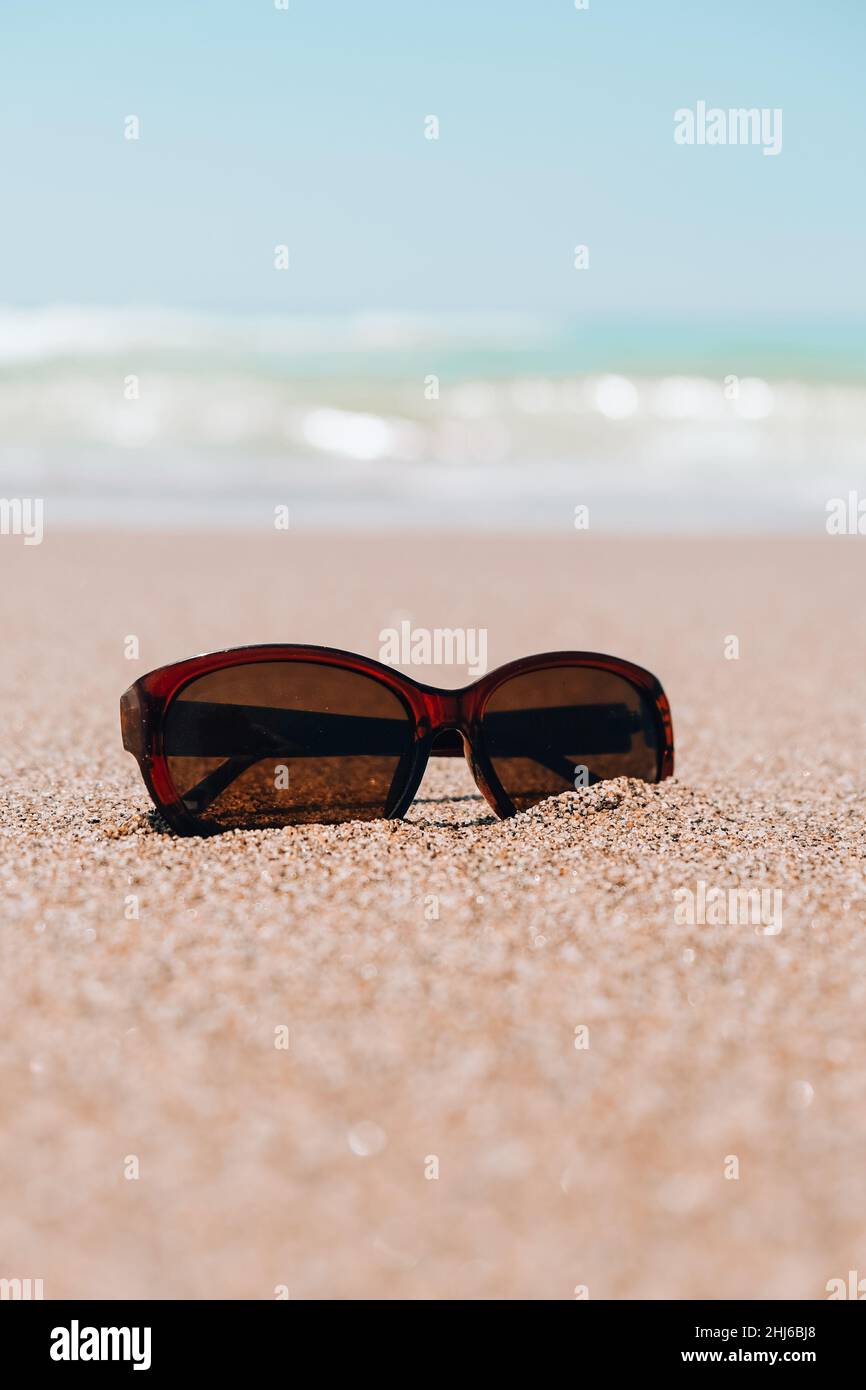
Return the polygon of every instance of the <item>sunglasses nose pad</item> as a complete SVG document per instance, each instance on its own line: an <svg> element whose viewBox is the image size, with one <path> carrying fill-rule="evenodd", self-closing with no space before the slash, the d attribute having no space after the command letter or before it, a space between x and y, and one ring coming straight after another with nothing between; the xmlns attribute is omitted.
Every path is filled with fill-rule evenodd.
<svg viewBox="0 0 866 1390"><path fill-rule="evenodd" d="M502 815L503 811L497 800L496 795L490 786L483 769L475 755L469 735L461 729L451 726L441 730L436 737L431 751L436 756L458 757L464 755L476 785L498 816Z"/></svg>
<svg viewBox="0 0 866 1390"><path fill-rule="evenodd" d="M471 743L467 735L461 732L460 737L463 743L464 756L469 766L474 781L488 803L498 815L502 814L497 802L497 798L488 783L483 771L475 757Z"/></svg>

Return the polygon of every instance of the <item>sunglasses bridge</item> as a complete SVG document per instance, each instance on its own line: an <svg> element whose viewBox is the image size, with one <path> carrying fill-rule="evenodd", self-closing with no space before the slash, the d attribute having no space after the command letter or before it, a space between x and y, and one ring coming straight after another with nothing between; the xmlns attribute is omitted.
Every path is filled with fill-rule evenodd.
<svg viewBox="0 0 866 1390"><path fill-rule="evenodd" d="M422 738L431 738L430 757L463 757L471 740L475 712L472 698L472 688L452 691L423 687L427 711L418 723L418 735Z"/></svg>

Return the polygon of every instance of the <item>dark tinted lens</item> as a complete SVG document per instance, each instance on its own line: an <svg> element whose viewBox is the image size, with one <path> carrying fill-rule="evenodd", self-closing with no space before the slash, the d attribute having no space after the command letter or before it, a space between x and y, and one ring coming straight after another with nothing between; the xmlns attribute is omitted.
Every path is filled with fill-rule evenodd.
<svg viewBox="0 0 866 1390"><path fill-rule="evenodd" d="M164 728L165 752L172 781L188 810L207 828L265 826L304 822L328 822L379 817L393 810L412 760L414 722L399 697L370 677L336 667L304 662L266 662L225 668L196 679L169 705Z"/></svg>
<svg viewBox="0 0 866 1390"><path fill-rule="evenodd" d="M518 675L499 686L490 697L482 722L485 746L499 781L519 811L546 797L611 777L628 776L655 782L658 772L660 735L653 703L621 677L598 670L575 667L558 667Z"/></svg>

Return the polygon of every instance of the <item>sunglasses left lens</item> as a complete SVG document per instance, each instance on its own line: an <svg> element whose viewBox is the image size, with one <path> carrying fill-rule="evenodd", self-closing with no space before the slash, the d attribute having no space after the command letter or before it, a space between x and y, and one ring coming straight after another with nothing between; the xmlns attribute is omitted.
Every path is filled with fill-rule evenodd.
<svg viewBox="0 0 866 1390"><path fill-rule="evenodd" d="M413 762L414 721L407 707L387 686L361 673L326 664L274 661L226 667L195 679L169 704L164 723L164 750L172 783L185 806L204 830L370 819L390 814L399 800Z"/></svg>

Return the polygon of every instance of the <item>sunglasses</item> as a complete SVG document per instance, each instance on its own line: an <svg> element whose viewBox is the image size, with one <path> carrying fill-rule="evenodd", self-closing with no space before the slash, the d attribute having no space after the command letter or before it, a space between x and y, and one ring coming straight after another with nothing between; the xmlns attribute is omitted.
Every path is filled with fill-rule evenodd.
<svg viewBox="0 0 866 1390"><path fill-rule="evenodd" d="M500 818L513 815L552 795L621 775L656 782L673 773L673 735L669 705L658 679L634 664L600 654L565 652L536 655L506 665L455 691L420 684L389 667L357 655L323 647L267 645L229 650L194 658L145 674L121 697L122 745L136 757L151 798L169 825L180 834L205 834L231 829L400 817L409 808L431 756L465 756L480 790Z"/></svg>

